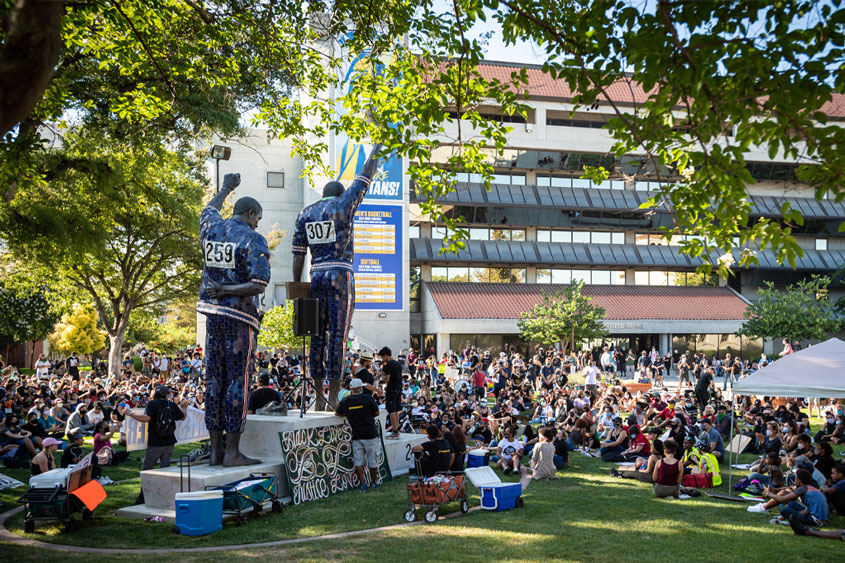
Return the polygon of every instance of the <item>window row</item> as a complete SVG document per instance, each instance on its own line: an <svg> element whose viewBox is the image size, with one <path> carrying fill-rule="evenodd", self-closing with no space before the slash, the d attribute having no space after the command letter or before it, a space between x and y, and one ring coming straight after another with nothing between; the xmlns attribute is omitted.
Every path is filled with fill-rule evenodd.
<svg viewBox="0 0 845 563"><path fill-rule="evenodd" d="M527 269L512 268L449 266L451 267L432 267L431 274L431 281L440 282L444 281L457 282L480 282L503 283L525 283L527 280Z"/></svg>
<svg viewBox="0 0 845 563"><path fill-rule="evenodd" d="M634 284L644 286L714 286L718 285L718 276L715 274L705 275L694 272L670 271L634 271Z"/></svg>
<svg viewBox="0 0 845 563"><path fill-rule="evenodd" d="M597 184L588 179L574 177L554 176L547 176L537 175L536 180L537 186L542 187L584 188L623 190L625 189L625 182L622 180L606 180L600 184Z"/></svg>
<svg viewBox="0 0 845 563"><path fill-rule="evenodd" d="M523 174L503 174L495 173L491 181L492 184L517 185L526 185L526 176ZM482 174L461 172L456 174L456 181L462 183L482 183Z"/></svg>
<svg viewBox="0 0 845 563"><path fill-rule="evenodd" d="M569 284L574 281L582 281L586 284L625 285L625 270L597 270L575 269L537 269L537 283Z"/></svg>
<svg viewBox="0 0 845 563"><path fill-rule="evenodd" d="M471 227L467 228L470 240L514 241L526 241L526 229L480 228ZM432 229L432 239L445 239L447 234L447 228L435 226Z"/></svg>
<svg viewBox="0 0 845 563"><path fill-rule="evenodd" d="M624 232L594 231L578 231L537 229L537 242L572 243L613 244L625 244L625 239Z"/></svg>

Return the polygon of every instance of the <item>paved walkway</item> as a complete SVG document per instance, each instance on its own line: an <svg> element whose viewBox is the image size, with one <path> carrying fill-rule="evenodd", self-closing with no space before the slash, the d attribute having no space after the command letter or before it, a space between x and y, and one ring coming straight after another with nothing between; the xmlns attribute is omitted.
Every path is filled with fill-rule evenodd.
<svg viewBox="0 0 845 563"><path fill-rule="evenodd" d="M229 551L247 548L257 548L293 545L318 540L325 540L357 536L398 529L424 524L424 520L375 528L330 534L304 538L298 538L258 543L226 545L190 548L134 549L118 548L98 548L56 544L29 539L10 532L5 526L7 519L22 511L22 506L0 514L0 542L9 542L17 545L77 553L87 553L117 555L125 554L132 555L215 552ZM441 519L450 519L462 515L459 511L438 517ZM481 507L472 507L469 512L479 510Z"/></svg>

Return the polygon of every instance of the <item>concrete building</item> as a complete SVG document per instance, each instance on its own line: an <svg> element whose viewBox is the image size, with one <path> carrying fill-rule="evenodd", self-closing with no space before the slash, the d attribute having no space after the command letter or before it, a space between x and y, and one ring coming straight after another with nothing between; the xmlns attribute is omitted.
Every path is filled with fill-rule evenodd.
<svg viewBox="0 0 845 563"><path fill-rule="evenodd" d="M455 254L439 254L444 228L421 216L414 186L404 185L402 247L404 274L403 311L356 311L352 326L365 344L421 349L433 354L474 345L484 348L516 347L525 351L537 344L520 341L516 324L519 314L540 301L542 291L580 278L606 311L610 340L635 349L657 346L663 353L671 348L757 356L763 344L734 336L742 321L742 312L767 279L781 287L814 273L831 275L845 264L845 237L837 231L845 216L845 206L827 199L817 201L811 188L794 179L794 163L785 158L770 159L765 146L748 153L749 170L756 183L747 187L757 217L778 217L784 200L804 212L805 224L794 233L804 252L794 269L778 265L771 251L758 252L759 267L738 269L730 279L704 278L694 273L698 262L678 253L675 243L664 240L658 228L673 225L667 208L647 212L639 208L660 182L675 181L670 170L656 170L637 153L616 159L611 153L612 139L601 127L613 113L606 100L572 114L571 93L564 82L554 80L529 66L529 118L504 115L494 106L481 110L491 119L506 121L513 127L504 156L490 151L489 162L496 169L494 183L487 192L476 177L460 173L457 189L443 200L447 213L463 218L471 236L465 249ZM220 175L237 170L245 176L239 193L256 197L265 204L264 230L275 224L289 231L273 256L273 278L264 301L268 307L285 301L284 283L291 279L290 235L298 210L317 198L317 192L299 177L303 164L289 158L285 141L269 141L258 131L232 145L232 159L221 163ZM630 111L646 98L636 85L620 84L608 90L614 102ZM600 186L581 178L583 166L600 164L616 172ZM831 123L845 122L845 96L838 96L823 108ZM487 63L481 69L489 78L508 79L515 65ZM843 295L842 280L834 280L832 298ZM444 142L456 137L456 123L445 129ZM471 123L462 123L465 135ZM730 142L730 133L719 142Z"/></svg>

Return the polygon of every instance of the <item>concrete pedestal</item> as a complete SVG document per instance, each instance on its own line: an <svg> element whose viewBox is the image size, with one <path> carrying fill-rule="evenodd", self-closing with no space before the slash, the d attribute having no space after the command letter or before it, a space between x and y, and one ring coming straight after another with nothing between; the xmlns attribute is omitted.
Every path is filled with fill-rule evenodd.
<svg viewBox="0 0 845 563"><path fill-rule="evenodd" d="M298 412L291 411L287 416L271 416L249 415L240 444L242 452L248 456L262 460L262 464L242 467L226 468L219 466L211 467L206 463L191 466L190 481L186 470L180 479L179 463L164 469L154 469L141 472L141 482L144 493L146 504L127 507L116 511L119 516L139 518L158 516L171 520L175 517L174 508L175 494L182 491L197 491L209 486L221 486L247 477L252 473L275 473L279 478L279 493L286 502L290 500L279 432L343 424L344 419L329 412L308 412L301 419ZM402 434L398 440L385 439L385 452L393 476L407 474L411 461L410 448L427 440L424 434ZM381 409L379 418L383 429L386 421L386 412Z"/></svg>

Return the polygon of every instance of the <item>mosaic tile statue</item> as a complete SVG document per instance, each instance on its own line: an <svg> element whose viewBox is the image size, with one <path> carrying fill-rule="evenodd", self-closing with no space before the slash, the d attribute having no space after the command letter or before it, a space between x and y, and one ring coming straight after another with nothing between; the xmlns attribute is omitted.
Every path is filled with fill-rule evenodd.
<svg viewBox="0 0 845 563"><path fill-rule="evenodd" d="M254 198L242 197L235 202L232 218L223 219L220 212L223 202L240 183L240 174L225 174L222 190L210 202L201 213L201 238L204 266L197 311L206 316L206 338L207 390L205 400L205 420L211 440L210 465L239 466L261 463L242 454L239 449L239 442L244 429L247 399L261 318L260 299L270 279L269 249L265 238L255 230L262 217L262 207Z"/></svg>
<svg viewBox="0 0 845 563"><path fill-rule="evenodd" d="M319 318L317 334L310 339L309 370L317 392L316 410L333 410L341 384L348 332L354 308L353 241L353 218L377 170L379 161L376 155L382 146L376 144L362 169L347 190L337 180L324 185L322 199L303 209L297 218L292 244L294 281L301 281L307 251L311 251L311 297L319 300ZM329 399L326 405L322 392L325 378L329 379Z"/></svg>

